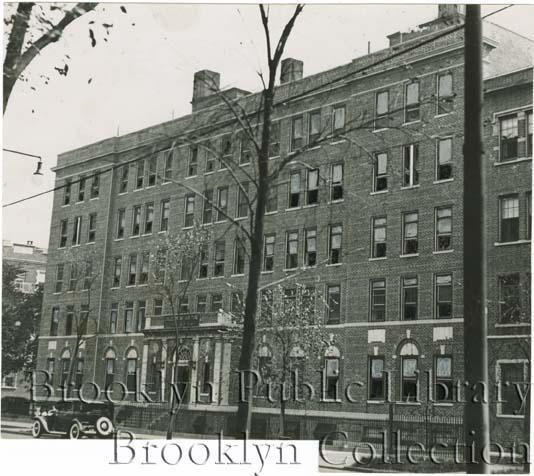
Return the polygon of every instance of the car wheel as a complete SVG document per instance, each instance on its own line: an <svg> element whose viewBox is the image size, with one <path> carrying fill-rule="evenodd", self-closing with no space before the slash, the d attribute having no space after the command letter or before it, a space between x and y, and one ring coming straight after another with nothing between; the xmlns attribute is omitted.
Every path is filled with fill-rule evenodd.
<svg viewBox="0 0 534 476"><path fill-rule="evenodd" d="M31 431L34 438L39 438L43 433L43 427L41 421L37 420L34 420Z"/></svg>
<svg viewBox="0 0 534 476"><path fill-rule="evenodd" d="M106 417L101 417L96 421L95 426L95 428L99 436L105 437L109 436L113 431L113 425L110 419Z"/></svg>
<svg viewBox="0 0 534 476"><path fill-rule="evenodd" d="M71 439L79 439L81 436L81 431L78 423L73 423L70 427L68 434L68 437Z"/></svg>

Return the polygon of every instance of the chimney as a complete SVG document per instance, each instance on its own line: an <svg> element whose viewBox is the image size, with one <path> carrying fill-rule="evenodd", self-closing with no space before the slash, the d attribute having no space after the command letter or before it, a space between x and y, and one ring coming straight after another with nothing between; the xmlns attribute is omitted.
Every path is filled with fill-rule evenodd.
<svg viewBox="0 0 534 476"><path fill-rule="evenodd" d="M33 246L33 241L29 241L28 239L27 244L27 246Z"/></svg>
<svg viewBox="0 0 534 476"><path fill-rule="evenodd" d="M280 83L283 84L298 80L303 77L303 62L299 60L291 58L287 58L282 60L281 64Z"/></svg>
<svg viewBox="0 0 534 476"><path fill-rule="evenodd" d="M220 74L209 70L202 70L195 73L194 77L193 94L192 103L200 99L204 98L213 94L219 89L220 83Z"/></svg>
<svg viewBox="0 0 534 476"><path fill-rule="evenodd" d="M463 7L462 5L454 4L438 4L438 18L443 19L447 19L456 18L460 15L464 14Z"/></svg>

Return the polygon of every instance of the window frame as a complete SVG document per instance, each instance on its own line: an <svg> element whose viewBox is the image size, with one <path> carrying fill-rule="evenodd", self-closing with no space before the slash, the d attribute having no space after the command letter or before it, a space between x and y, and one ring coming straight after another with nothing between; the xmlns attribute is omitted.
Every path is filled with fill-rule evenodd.
<svg viewBox="0 0 534 476"><path fill-rule="evenodd" d="M319 203L319 187L320 173L319 168L314 168L312 169L306 169L306 182L305 199L305 203L307 206L318 205ZM315 186L312 188L310 176L315 173L317 177Z"/></svg>
<svg viewBox="0 0 534 476"><path fill-rule="evenodd" d="M440 354L434 356L433 369L434 370L433 395L434 400L439 403L452 403L454 400L454 383L453 378L454 360L452 354ZM438 359L450 359L450 374L448 377L444 376L438 376ZM438 385L443 382L447 387L447 391L446 398L438 398Z"/></svg>
<svg viewBox="0 0 534 476"><path fill-rule="evenodd" d="M170 206L170 199L168 198L166 199L162 199L160 203L160 232L167 232L169 228Z"/></svg>
<svg viewBox="0 0 534 476"><path fill-rule="evenodd" d="M446 319L452 319L454 316L453 308L454 302L454 287L453 272L449 273L436 273L434 276L434 315L435 319L441 320ZM450 278L450 301L440 300L440 288L447 285L438 282L439 278ZM446 304L449 303L450 307L450 315L442 317L440 311L440 304Z"/></svg>
<svg viewBox="0 0 534 476"><path fill-rule="evenodd" d="M286 256L285 269L298 269L299 245L299 230L291 230L286 232ZM291 253L291 245L296 243L296 248L294 253Z"/></svg>
<svg viewBox="0 0 534 476"><path fill-rule="evenodd" d="M152 234L153 230L154 214L154 202L149 202L145 204L144 225L143 227L144 231L144 235Z"/></svg>
<svg viewBox="0 0 534 476"><path fill-rule="evenodd" d="M194 226L195 210L196 198L194 193L187 193L184 198L184 219L183 228L190 228Z"/></svg>
<svg viewBox="0 0 534 476"><path fill-rule="evenodd" d="M214 244L214 262L213 277L221 277L225 276L226 247L226 243L225 240L217 240Z"/></svg>
<svg viewBox="0 0 534 476"><path fill-rule="evenodd" d="M288 209L295 209L301 206L300 202L301 186L301 175L300 170L294 170L289 172L288 196ZM298 191L293 192L293 177L298 177Z"/></svg>
<svg viewBox="0 0 534 476"><path fill-rule="evenodd" d="M306 228L304 232L304 265L307 267L313 267L317 266L317 227L312 227L310 228ZM309 245L309 240L314 240L314 250L310 252ZM309 264L309 260L310 253L314 254L313 264ZM314 236L310 236L311 233Z"/></svg>
<svg viewBox="0 0 534 476"><path fill-rule="evenodd" d="M454 78L452 72L443 72L437 74L436 83L436 115L439 116L449 114L454 111ZM448 95L441 94L440 89L440 79L448 76L450 76L451 80L451 93ZM444 104L450 103L450 110L447 109Z"/></svg>
<svg viewBox="0 0 534 476"><path fill-rule="evenodd" d="M419 314L419 279L417 275L405 275L400 277L401 291L401 321L417 321ZM406 301L406 292L411 289L415 289L415 301ZM407 318L407 306L415 306L414 318ZM406 283L408 281L412 281L410 280L415 280L415 284Z"/></svg>
<svg viewBox="0 0 534 476"><path fill-rule="evenodd" d="M402 212L402 256L406 256L417 255L419 252L419 212L414 210L415 211ZM411 224L415 223L416 230L415 237L407 237L407 225ZM411 240L415 242L415 251L410 251L408 244ZM409 215L415 215L415 220L406 221Z"/></svg>
<svg viewBox="0 0 534 476"><path fill-rule="evenodd" d="M520 237L520 216L521 212L520 201L520 197L519 193L511 193L498 196L499 204L498 212L499 214L499 243L511 243L519 241ZM512 207L513 209L517 208L517 216L510 218L504 218L503 215L504 208L503 207L506 200L515 200L517 203L517 207ZM503 226L503 220L514 220L516 223L513 231L515 231L514 236L510 237L514 239L504 239Z"/></svg>
<svg viewBox="0 0 534 476"><path fill-rule="evenodd" d="M276 234L265 234L263 242L263 249L262 272L270 272L274 271L275 248L276 244ZM272 246L272 252L268 253L267 252L269 246Z"/></svg>
<svg viewBox="0 0 534 476"><path fill-rule="evenodd" d="M291 118L291 132L290 151L293 152L303 147L304 145L304 140L305 134L304 127L305 129L303 115L299 115ZM296 125L300 120L300 134L297 138L295 135L296 131Z"/></svg>
<svg viewBox="0 0 534 476"><path fill-rule="evenodd" d="M390 106L389 102L390 100L389 89L384 89L375 93L374 121L374 130L380 130L389 128L388 124L384 125L380 122L385 119L387 120L389 116L390 112ZM386 93L386 111L382 113L378 113L379 100L380 96Z"/></svg>
<svg viewBox="0 0 534 476"><path fill-rule="evenodd" d="M436 160L435 181L440 182L442 181L453 180L454 176L453 153L453 137L451 136L449 137L441 137L436 139ZM444 142L450 142L450 156L446 162L441 162L441 144ZM442 167L450 167L450 172L449 176L442 176Z"/></svg>
<svg viewBox="0 0 534 476"><path fill-rule="evenodd" d="M375 216L371 218L371 258L387 258L387 215L381 215L379 216ZM377 231L384 229L384 237L381 241L377 239ZM383 253L379 253L379 245L383 245ZM376 223L383 220L383 224Z"/></svg>
<svg viewBox="0 0 534 476"><path fill-rule="evenodd" d="M385 322L387 315L387 284L385 278L374 278L369 280L369 322ZM380 295L383 295L383 304L377 304L376 301ZM381 315L376 313L381 310L383 314L383 318L377 318ZM382 282L383 286L377 286Z"/></svg>
<svg viewBox="0 0 534 476"><path fill-rule="evenodd" d="M402 188L412 188L419 185L419 170L420 166L419 155L419 146L417 143L413 143L402 146Z"/></svg>
<svg viewBox="0 0 534 476"><path fill-rule="evenodd" d="M121 208L117 210L117 219L116 232L115 236L117 240L122 239L125 237L125 222L126 210L125 208Z"/></svg>
<svg viewBox="0 0 534 476"><path fill-rule="evenodd" d="M385 355L368 355L368 373L367 377L368 381L368 386L367 399L371 401L385 401L386 397L386 382L385 361ZM373 371L373 364L371 364L375 361L381 361L382 363L381 377L373 377L372 373ZM373 385L373 381L381 381L381 394L376 396L372 393Z"/></svg>
<svg viewBox="0 0 534 476"><path fill-rule="evenodd" d="M404 123L407 124L420 121L421 119L421 112L420 89L420 81L416 80L412 80L404 85ZM409 97L409 88L417 85L417 101L413 103L408 103ZM408 116L416 111L416 118L411 118Z"/></svg>
<svg viewBox="0 0 534 476"><path fill-rule="evenodd" d="M434 217L434 252L444 252L453 250L453 205L443 205L435 208ZM439 227L440 221L444 221L448 219L450 222L450 228L449 232L440 232ZM444 248L440 247L440 238L449 236L449 243L448 247ZM450 213L449 216L439 216L440 211L445 211L449 209Z"/></svg>

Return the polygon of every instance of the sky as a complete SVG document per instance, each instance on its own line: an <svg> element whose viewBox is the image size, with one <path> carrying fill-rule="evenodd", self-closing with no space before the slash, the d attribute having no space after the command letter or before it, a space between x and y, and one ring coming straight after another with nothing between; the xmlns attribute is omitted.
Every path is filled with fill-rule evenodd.
<svg viewBox="0 0 534 476"><path fill-rule="evenodd" d="M55 174L50 170L56 163L58 154L111 136L120 135L190 113L194 72L209 69L221 73L221 87L238 87L252 92L262 89L257 71L265 71L265 43L257 5L244 5L124 3L126 14L115 4L100 4L97 9L72 23L60 41L44 49L27 70L28 82L18 82L13 91L3 122L3 147L42 156L44 174L40 183L35 183L33 174L36 164L34 159L3 152L3 204L53 188ZM305 7L294 28L284 55L304 61L304 75L309 75L346 63L366 53L370 41L371 52L386 47L388 34L408 30L437 16L437 5L364 5L314 5ZM49 194L3 209L2 239L25 243L29 239L39 246L47 247L53 194ZM516 5L491 17L491 21L529 37L534 18L534 5ZM277 38L292 11L292 6L270 5L270 12L273 37ZM55 68L62 68L66 62L69 66L68 75L59 75ZM498 9L502 5L484 5L482 14ZM90 45L89 28L94 29L96 46ZM107 35L103 23L112 24Z"/></svg>

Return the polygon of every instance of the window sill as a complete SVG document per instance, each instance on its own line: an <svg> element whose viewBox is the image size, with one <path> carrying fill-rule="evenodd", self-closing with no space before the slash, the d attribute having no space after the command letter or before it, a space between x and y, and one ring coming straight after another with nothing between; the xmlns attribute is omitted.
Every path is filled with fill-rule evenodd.
<svg viewBox="0 0 534 476"><path fill-rule="evenodd" d="M454 181L454 178L448 178L450 179L435 180L434 179L433 184L436 184L449 183Z"/></svg>
<svg viewBox="0 0 534 476"><path fill-rule="evenodd" d="M183 177L187 180L188 179L192 179L197 177L198 175L194 174L196 175L194 175Z"/></svg>
<svg viewBox="0 0 534 476"><path fill-rule="evenodd" d="M248 166L252 163L251 162L247 162L245 163L240 163L239 166L242 167Z"/></svg>
<svg viewBox="0 0 534 476"><path fill-rule="evenodd" d="M338 267L343 265L343 263L341 262L339 263L332 263L326 264L326 267Z"/></svg>
<svg viewBox="0 0 534 476"><path fill-rule="evenodd" d="M91 242L87 242L86 245L94 245L95 243L95 241L89 241Z"/></svg>
<svg viewBox="0 0 534 476"><path fill-rule="evenodd" d="M401 190L408 190L415 189L420 187L420 184L416 184L416 185L405 186L401 187L400 191Z"/></svg>
<svg viewBox="0 0 534 476"><path fill-rule="evenodd" d="M219 224L224 223L228 220L224 219L222 220L218 220L213 223L215 224ZM188 228L193 228L192 226Z"/></svg>
<svg viewBox="0 0 534 476"><path fill-rule="evenodd" d="M384 194L388 192L390 190L380 190L382 191L378 191L370 192L370 195L375 195Z"/></svg>
<svg viewBox="0 0 534 476"><path fill-rule="evenodd" d="M265 271L261 271L261 274L265 275L269 274L273 274L275 272L272 270L263 270Z"/></svg>
<svg viewBox="0 0 534 476"><path fill-rule="evenodd" d="M321 145L317 145L315 146L314 146L310 148L307 149L307 151L311 151L316 150L321 148Z"/></svg>
<svg viewBox="0 0 534 476"><path fill-rule="evenodd" d="M93 197L88 200L91 201L97 200L100 198L98 197Z"/></svg>
<svg viewBox="0 0 534 476"><path fill-rule="evenodd" d="M70 204L64 204L60 206L63 208L68 207L72 204L68 203Z"/></svg>
<svg viewBox="0 0 534 476"><path fill-rule="evenodd" d="M71 248L76 248L81 246L81 244L73 244L72 243Z"/></svg>
<svg viewBox="0 0 534 476"><path fill-rule="evenodd" d="M531 161L533 159L530 157L520 157L522 158L517 158L512 160L504 161L495 161L494 164L495 167L507 165L514 164Z"/></svg>
<svg viewBox="0 0 534 476"><path fill-rule="evenodd" d="M245 216L241 217L236 217L235 216L234 221L241 221L245 220L249 218L248 216Z"/></svg>
<svg viewBox="0 0 534 476"><path fill-rule="evenodd" d="M110 290L116 290L120 289L120 286L114 286L116 287L111 287Z"/></svg>
<svg viewBox="0 0 534 476"><path fill-rule="evenodd" d="M269 160L280 158L280 155L279 154L274 156L268 157L268 161Z"/></svg>
<svg viewBox="0 0 534 476"><path fill-rule="evenodd" d="M269 215L273 215L279 212L277 211L279 210L274 210L276 211L265 212L266 217L267 216Z"/></svg>
<svg viewBox="0 0 534 476"><path fill-rule="evenodd" d="M240 273L238 274L233 274L229 277L242 277L246 275L244 273Z"/></svg>
<svg viewBox="0 0 534 476"><path fill-rule="evenodd" d="M223 275L219 275L221 276L212 276L211 279L218 279L226 277Z"/></svg>
<svg viewBox="0 0 534 476"><path fill-rule="evenodd" d="M149 185L144 188L146 189L150 189L155 187L157 185L155 184L151 185Z"/></svg>
<svg viewBox="0 0 534 476"><path fill-rule="evenodd" d="M140 235L138 234L134 235L132 235L128 238L132 239L136 239L140 237Z"/></svg>
<svg viewBox="0 0 534 476"><path fill-rule="evenodd" d="M311 204L308 204L304 205L301 207L302 209L318 207L319 205L319 203L315 203Z"/></svg>
<svg viewBox="0 0 534 476"><path fill-rule="evenodd" d="M445 407L451 407L453 406L453 402L433 402L434 406Z"/></svg>
<svg viewBox="0 0 534 476"><path fill-rule="evenodd" d="M127 191L123 192L119 192L118 195L118 196L125 195L129 192Z"/></svg>
<svg viewBox="0 0 534 476"><path fill-rule="evenodd" d="M284 268L282 271L286 273L298 271L296 270L299 270L299 267L294 267L296 268Z"/></svg>
<svg viewBox="0 0 534 476"><path fill-rule="evenodd" d="M151 236L152 234L152 232L148 232L141 235L141 236L145 237L147 236Z"/></svg>
<svg viewBox="0 0 534 476"><path fill-rule="evenodd" d="M299 206L298 207L286 208L285 210L286 212L299 210L303 207Z"/></svg>
<svg viewBox="0 0 534 476"><path fill-rule="evenodd" d="M389 128L378 128L380 129L375 129L371 132L374 133L381 132L389 130Z"/></svg>
<svg viewBox="0 0 534 476"><path fill-rule="evenodd" d="M520 419L524 419L524 415L506 415L497 413L496 416L498 418L503 418Z"/></svg>
<svg viewBox="0 0 534 476"><path fill-rule="evenodd" d="M508 246L524 244L530 244L531 242L531 240L516 240L518 241L504 242L496 242L495 241L494 246L499 247L504 246Z"/></svg>
<svg viewBox="0 0 534 476"><path fill-rule="evenodd" d="M420 406L423 404L420 402L412 402L400 401L396 401L395 403L396 405L411 406Z"/></svg>
<svg viewBox="0 0 534 476"><path fill-rule="evenodd" d="M217 170L213 170L209 171L206 171L205 170L204 175L210 175L215 173L216 171Z"/></svg>
<svg viewBox="0 0 534 476"><path fill-rule="evenodd" d="M346 139L341 139L343 140L339 140L331 142L330 141L330 145L335 145L346 142ZM333 133L342 133L344 132L340 130L339 132L334 131Z"/></svg>
<svg viewBox="0 0 534 476"><path fill-rule="evenodd" d="M521 323L509 323L511 324L496 323L495 326L497 328L505 328L524 327L530 327L531 324L528 322L523 322Z"/></svg>
<svg viewBox="0 0 534 476"><path fill-rule="evenodd" d="M157 233L160 234L166 233L169 231L167 230L161 230Z"/></svg>
<svg viewBox="0 0 534 476"><path fill-rule="evenodd" d="M383 256L385 257L374 257L368 258L368 261L379 261L386 260L387 258L387 256Z"/></svg>
<svg viewBox="0 0 534 476"><path fill-rule="evenodd" d="M438 118L445 117L453 113L455 111L451 111L449 112L440 114L436 114L434 117L434 118Z"/></svg>
<svg viewBox="0 0 534 476"><path fill-rule="evenodd" d="M125 239L123 238L115 238L114 240L115 242L122 241Z"/></svg>
<svg viewBox="0 0 534 476"><path fill-rule="evenodd" d="M399 258L407 258L418 257L419 255L419 253L414 253L410 254L407 254L399 255Z"/></svg>
<svg viewBox="0 0 534 476"><path fill-rule="evenodd" d="M141 188L137 188L132 191L134 192L138 192L144 190L144 187L139 187Z"/></svg>
<svg viewBox="0 0 534 476"><path fill-rule="evenodd" d="M193 228L193 225L189 226L184 226L183 225L182 230L189 230Z"/></svg>
<svg viewBox="0 0 534 476"><path fill-rule="evenodd" d="M435 255L446 254L452 253L455 251L452 249L448 250L433 251L434 256Z"/></svg>
<svg viewBox="0 0 534 476"><path fill-rule="evenodd" d="M387 402L384 400L367 400L366 403L369 404L384 404Z"/></svg>
<svg viewBox="0 0 534 476"><path fill-rule="evenodd" d="M327 202L328 205L343 203L344 202L344 198L339 199L330 201Z"/></svg>
<svg viewBox="0 0 534 476"><path fill-rule="evenodd" d="M161 184L163 187L163 185L167 185L173 182L170 180L165 180L167 181L163 181Z"/></svg>
<svg viewBox="0 0 534 476"><path fill-rule="evenodd" d="M411 125L419 123L421 123L421 119L416 120L407 122L405 122L401 125L406 126Z"/></svg>

